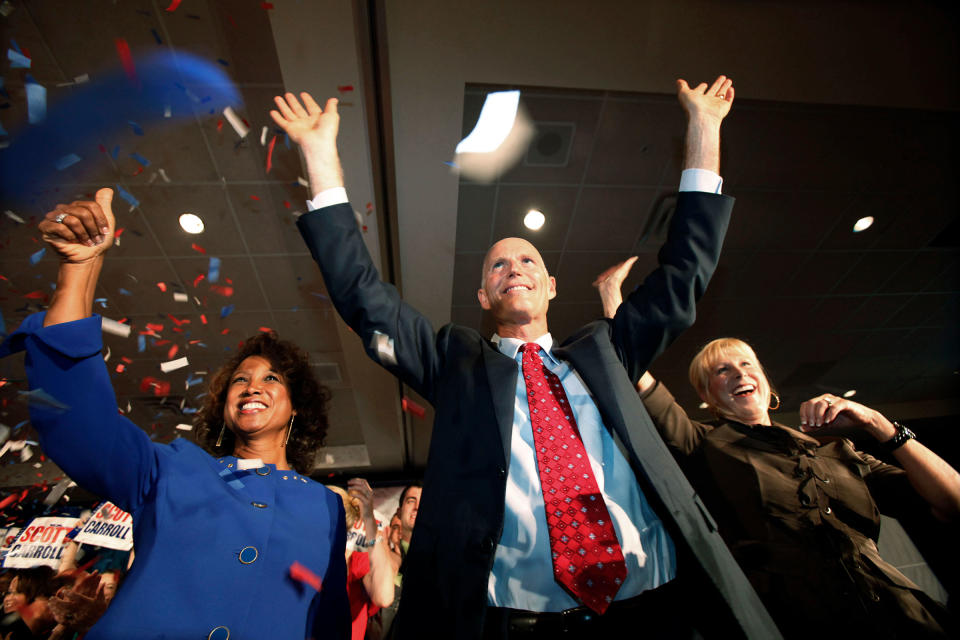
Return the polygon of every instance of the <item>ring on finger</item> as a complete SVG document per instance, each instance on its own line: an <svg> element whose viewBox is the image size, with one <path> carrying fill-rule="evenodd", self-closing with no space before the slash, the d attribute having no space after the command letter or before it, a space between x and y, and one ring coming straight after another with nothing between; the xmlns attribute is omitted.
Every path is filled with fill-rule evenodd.
<svg viewBox="0 0 960 640"><path fill-rule="evenodd" d="M62 224L64 219L70 214L64 213L60 213L54 218L54 222Z"/></svg>
<svg viewBox="0 0 960 640"><path fill-rule="evenodd" d="M828 406L832 406L833 402L833 400L829 398L826 398L824 399Z"/></svg>

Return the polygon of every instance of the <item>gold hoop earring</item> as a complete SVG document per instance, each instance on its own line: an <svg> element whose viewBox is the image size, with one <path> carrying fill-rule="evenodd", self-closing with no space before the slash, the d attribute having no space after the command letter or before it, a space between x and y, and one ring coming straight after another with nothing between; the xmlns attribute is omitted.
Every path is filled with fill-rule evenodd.
<svg viewBox="0 0 960 640"><path fill-rule="evenodd" d="M218 448L222 446L222 443L225 431L225 424L223 424L217 440L215 446L216 447Z"/></svg>
<svg viewBox="0 0 960 640"><path fill-rule="evenodd" d="M770 410L777 410L780 406L781 402L779 397L775 392L771 391L770 394L772 398L776 400L776 404L772 406L769 406Z"/></svg>
<svg viewBox="0 0 960 640"><path fill-rule="evenodd" d="M289 441L293 426L295 415L296 414L292 414L288 425L288 429L283 445L285 449Z"/></svg>

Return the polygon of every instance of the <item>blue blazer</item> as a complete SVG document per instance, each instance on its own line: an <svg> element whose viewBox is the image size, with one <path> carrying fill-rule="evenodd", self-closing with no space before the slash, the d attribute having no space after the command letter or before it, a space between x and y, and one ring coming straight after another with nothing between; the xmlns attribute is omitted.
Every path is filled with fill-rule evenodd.
<svg viewBox="0 0 960 640"><path fill-rule="evenodd" d="M165 446L151 441L145 432L120 415L103 359L99 316L43 328L43 313L29 316L0 349L0 356L26 348L25 363L31 389L42 389L69 408L63 411L31 401L31 418L45 453L82 487L113 502L133 515L135 564L104 616L86 636L90 640L163 638L167 640L215 638L233 638L350 638L344 554L346 527L341 499L318 483L293 471L278 471L274 465L238 472L235 457L214 458L183 438ZM289 567L295 560L323 578L320 593L289 578Z"/></svg>
<svg viewBox="0 0 960 640"><path fill-rule="evenodd" d="M298 226L321 270L331 299L342 317L364 343L369 355L428 400L436 410L422 498L405 568L403 592L395 625L397 638L423 638L425 625L445 631L451 639L468 640L480 637L487 600L487 586L496 547L502 531L517 371L516 363L475 330L450 324L435 332L429 320L401 300L395 287L381 281L363 242L350 205L342 203L300 216ZM695 320L695 302L702 294L718 260L733 201L729 196L681 192L666 243L659 253L660 267L622 304L614 319L591 322L553 352L570 363L590 389L607 428L628 458L641 488L682 552L699 569L708 593L724 616L733 620L732 634L765 639L780 637L775 626L715 529L711 519L654 428L633 386L653 359ZM379 361L374 331L393 338L396 363ZM692 596L691 607L703 606L699 600Z"/></svg>

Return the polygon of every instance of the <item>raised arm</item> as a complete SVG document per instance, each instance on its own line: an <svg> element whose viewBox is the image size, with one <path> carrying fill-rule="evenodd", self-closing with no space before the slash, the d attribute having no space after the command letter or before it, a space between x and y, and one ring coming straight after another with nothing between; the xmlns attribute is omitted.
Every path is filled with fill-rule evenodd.
<svg viewBox="0 0 960 640"><path fill-rule="evenodd" d="M368 596L373 604L381 608L391 606L395 595L394 582L397 572L397 567L392 561L390 552L385 537L379 534L373 511L373 491L365 479L355 478L348 481L348 492L360 501L361 513L364 523L364 530L367 538L373 537L375 544L368 550L370 567L368 572L363 579L363 583Z"/></svg>
<svg viewBox="0 0 960 640"><path fill-rule="evenodd" d="M343 176L336 144L339 121L335 99L328 100L323 110L307 93L301 94L303 105L292 93L275 99L278 109L270 112L273 119L302 148L314 200L323 193L324 206L301 216L296 224L321 270L331 299L339 314L360 338L369 356L414 389L428 401L433 402L439 367L437 337L429 320L401 300L396 288L382 280L371 259L343 190Z"/></svg>
<svg viewBox="0 0 960 640"><path fill-rule="evenodd" d="M915 439L909 439L893 451L893 455L906 473L908 479L915 490L929 505L935 516L942 520L956 520L960 514L960 474L937 454ZM833 430L855 428L863 430L881 443L888 442L898 434L898 429L893 423L879 412L859 403L829 394L823 394L805 402L800 406L801 430L812 435Z"/></svg>
<svg viewBox="0 0 960 640"><path fill-rule="evenodd" d="M720 127L722 121L730 111L734 97L733 80L721 75L709 86L704 82L691 89L684 79L677 79L678 98L687 116L687 126L684 148L684 169L706 169L718 174L720 169Z"/></svg>
<svg viewBox="0 0 960 640"><path fill-rule="evenodd" d="M62 205L47 214L39 226L44 239L61 258L57 288L47 313L30 315L0 348L0 355L26 349L25 367L31 390L53 396L60 406L53 408L42 402L30 402L31 421L39 434L44 452L81 486L120 505L125 511L135 511L152 486L156 468L156 448L143 431L118 414L115 394L101 355L102 345L100 317L92 315L92 301L104 253L113 242L115 222L111 209L112 193L111 189L99 189L95 200Z"/></svg>

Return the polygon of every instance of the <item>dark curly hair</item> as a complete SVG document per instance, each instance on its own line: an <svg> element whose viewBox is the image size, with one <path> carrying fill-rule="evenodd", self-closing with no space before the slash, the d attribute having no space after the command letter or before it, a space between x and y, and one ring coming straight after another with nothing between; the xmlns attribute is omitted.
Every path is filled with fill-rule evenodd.
<svg viewBox="0 0 960 640"><path fill-rule="evenodd" d="M223 365L212 378L204 404L195 418L196 438L199 445L216 457L232 455L236 437L230 429L225 430L221 446L217 448L216 443L224 423L224 411L229 382L236 369L247 357L260 356L269 361L273 369L281 374L289 392L292 407L297 413L286 451L287 460L296 471L305 475L309 474L314 466L317 449L323 445L328 428L327 407L330 396L329 390L318 383L312 372L307 354L292 342L280 340L274 331L261 333L246 340L234 356Z"/></svg>

